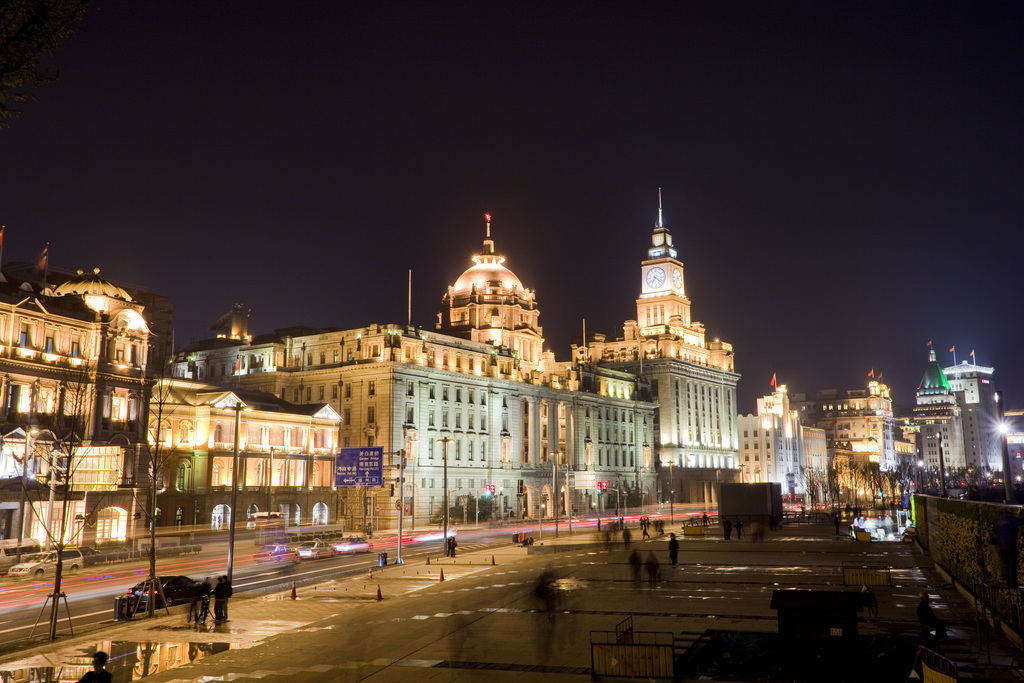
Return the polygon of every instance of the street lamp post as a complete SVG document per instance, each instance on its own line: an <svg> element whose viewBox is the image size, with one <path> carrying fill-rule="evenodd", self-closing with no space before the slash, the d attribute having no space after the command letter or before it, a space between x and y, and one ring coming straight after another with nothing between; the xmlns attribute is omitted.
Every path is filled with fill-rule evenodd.
<svg viewBox="0 0 1024 683"><path fill-rule="evenodd" d="M674 524L674 458L669 460L670 472L670 524Z"/></svg>
<svg viewBox="0 0 1024 683"><path fill-rule="evenodd" d="M273 467L275 447L271 446L269 449L269 463L267 476L268 500L268 513L273 511Z"/></svg>
<svg viewBox="0 0 1024 683"><path fill-rule="evenodd" d="M555 537L557 538L559 533L558 518L560 503L558 498L557 481L557 459L558 453L551 453L552 471L552 510L554 515L555 529Z"/></svg>
<svg viewBox="0 0 1024 683"><path fill-rule="evenodd" d="M1007 439L1008 426L1006 423L1002 398L997 392L996 397L998 412L999 437L1001 444L1001 455L1002 459L1005 499L1008 504L1013 503L1014 498Z"/></svg>
<svg viewBox="0 0 1024 683"><path fill-rule="evenodd" d="M22 548L26 527L26 520L25 520L27 501L27 476L31 451L30 448L30 441L33 434L38 432L33 429L28 429L26 433L25 450L22 462L22 476L21 499L19 519L19 526L18 545L16 551L16 563L21 563Z"/></svg>
<svg viewBox="0 0 1024 683"><path fill-rule="evenodd" d="M226 575L229 583L232 579L233 571L237 497L238 486L240 432L240 423L241 413L251 409L240 402L230 408L236 412L235 421L232 478L232 488L230 501L227 570Z"/></svg>
<svg viewBox="0 0 1024 683"><path fill-rule="evenodd" d="M443 474L443 536L442 540L444 553L447 557L448 532L449 516L448 493L447 445L455 440L450 437L444 437L436 440L442 444Z"/></svg>

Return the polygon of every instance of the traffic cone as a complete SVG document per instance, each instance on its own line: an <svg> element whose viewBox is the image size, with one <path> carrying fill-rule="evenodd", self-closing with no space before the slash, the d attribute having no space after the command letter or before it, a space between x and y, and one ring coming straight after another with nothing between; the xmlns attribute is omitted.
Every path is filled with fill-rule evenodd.
<svg viewBox="0 0 1024 683"><path fill-rule="evenodd" d="M378 584L377 591L376 599L377 601L381 601L383 600L381 590L379 585Z"/></svg>
<svg viewBox="0 0 1024 683"><path fill-rule="evenodd" d="M492 556L492 560L491 565L494 566L496 565L495 559L493 553Z"/></svg>
<svg viewBox="0 0 1024 683"><path fill-rule="evenodd" d="M440 572L440 577L439 581L444 581L445 579L444 580L443 568Z"/></svg>
<svg viewBox="0 0 1024 683"><path fill-rule="evenodd" d="M373 579L372 569L371 567L368 571L368 579L371 580Z"/></svg>
<svg viewBox="0 0 1024 683"><path fill-rule="evenodd" d="M291 599L296 601L297 597L297 593L295 584L293 583L292 589L291 592Z"/></svg>

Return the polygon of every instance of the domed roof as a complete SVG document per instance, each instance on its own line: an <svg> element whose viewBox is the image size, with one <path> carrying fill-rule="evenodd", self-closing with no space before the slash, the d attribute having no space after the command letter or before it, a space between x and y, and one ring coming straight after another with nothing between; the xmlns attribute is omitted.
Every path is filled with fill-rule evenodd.
<svg viewBox="0 0 1024 683"><path fill-rule="evenodd" d="M54 288L55 296L78 295L100 295L127 301L133 301L132 297L122 288L99 277L100 268L94 268L92 277L84 277L81 270L77 271L79 278L59 285Z"/></svg>
<svg viewBox="0 0 1024 683"><path fill-rule="evenodd" d="M484 288L488 283L498 281L500 287L507 290L515 288L521 292L525 289L515 274L503 265L504 258L493 254L482 254L474 257L474 265L465 271L456 281L453 288L455 292L470 291L475 284L479 291Z"/></svg>
<svg viewBox="0 0 1024 683"><path fill-rule="evenodd" d="M942 369L936 359L935 353L932 349L929 353L929 362L918 388L918 396L934 395L947 394L953 392Z"/></svg>

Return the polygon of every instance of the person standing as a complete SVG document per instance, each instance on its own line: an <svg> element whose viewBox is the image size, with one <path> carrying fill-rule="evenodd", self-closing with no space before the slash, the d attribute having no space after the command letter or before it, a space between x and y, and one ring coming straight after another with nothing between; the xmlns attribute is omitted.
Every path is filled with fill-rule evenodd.
<svg viewBox="0 0 1024 683"><path fill-rule="evenodd" d="M669 555L672 566L677 566L678 560L679 544L675 534L671 532L668 548Z"/></svg>
<svg viewBox="0 0 1024 683"><path fill-rule="evenodd" d="M214 607L214 618L218 621L227 619L227 588L225 576L217 576L217 584L213 587Z"/></svg>
<svg viewBox="0 0 1024 683"><path fill-rule="evenodd" d="M738 541L742 538L742 532L743 524L742 520L737 520L735 527Z"/></svg>
<svg viewBox="0 0 1024 683"><path fill-rule="evenodd" d="M706 511L702 515L702 526L704 527L708 527L709 525L709 518Z"/></svg>
<svg viewBox="0 0 1024 683"><path fill-rule="evenodd" d="M655 587L659 579L660 570L660 566L652 550L648 555L645 565L646 570L650 587Z"/></svg>
<svg viewBox="0 0 1024 683"><path fill-rule="evenodd" d="M917 609L917 616L920 623L927 628L935 630L935 634L938 639L945 639L947 636L945 622L937 617L934 612L929 603L929 595L925 590L919 593L920 600Z"/></svg>
<svg viewBox="0 0 1024 683"><path fill-rule="evenodd" d="M730 520L726 519L723 521L723 525L724 539L729 541L731 537L732 528L732 524Z"/></svg>
<svg viewBox="0 0 1024 683"><path fill-rule="evenodd" d="M103 651L98 651L94 653L92 660L93 670L86 673L78 680L78 683L112 683L112 674L104 669L105 665L108 659L107 653Z"/></svg>

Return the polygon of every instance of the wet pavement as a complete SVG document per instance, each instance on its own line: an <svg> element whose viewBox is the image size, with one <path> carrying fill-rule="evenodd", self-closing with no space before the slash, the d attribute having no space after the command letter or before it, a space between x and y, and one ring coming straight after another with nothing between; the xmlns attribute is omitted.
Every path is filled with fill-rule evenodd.
<svg viewBox="0 0 1024 683"><path fill-rule="evenodd" d="M0 664L0 671L20 672L6 680L70 680L96 648L110 650L115 681L269 680L274 681L407 681L411 680L566 681L591 680L591 631L607 631L631 615L636 632L664 633L696 643L689 680L764 680L779 673L778 614L770 605L775 589L859 591L859 586L843 586L843 563L878 563L891 567L892 585L872 587L878 606L877 617L863 611L856 618L862 647L879 659L886 676L823 658L819 666L840 668L806 671L790 678L800 680L899 680L922 637L915 613L918 591L929 590L935 610L949 624L950 640L933 644L959 665L962 680L1021 680L1018 650L1002 636L980 633L972 606L940 579L927 558L905 543L857 543L831 534L831 527L786 527L761 543L714 538L682 539L678 567L667 563L667 536L637 543L627 550L621 543L606 547L594 533L548 540L529 549L512 546L372 570L365 574L298 589L294 601L290 591L266 596L237 596L231 600L229 622L196 626L186 623L183 607L152 620L108 624L101 630L42 647ZM653 554L659 565L655 582L635 581L628 559L634 548L645 561ZM558 599L546 603L537 597L538 578L547 569ZM51 666L49 678L37 677Z"/></svg>

